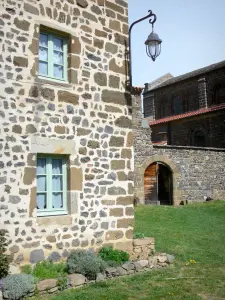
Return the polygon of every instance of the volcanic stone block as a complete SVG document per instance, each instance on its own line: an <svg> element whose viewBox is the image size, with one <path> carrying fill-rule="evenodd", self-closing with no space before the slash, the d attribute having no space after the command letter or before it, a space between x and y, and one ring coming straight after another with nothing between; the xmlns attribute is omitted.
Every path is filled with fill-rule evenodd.
<svg viewBox="0 0 225 300"><path fill-rule="evenodd" d="M45 259L43 250L42 249L39 249L31 251L30 256L30 263L36 263Z"/></svg>
<svg viewBox="0 0 225 300"><path fill-rule="evenodd" d="M116 204L119 205L129 205L133 204L133 196L128 196L124 197L118 197L116 201Z"/></svg>
<svg viewBox="0 0 225 300"><path fill-rule="evenodd" d="M28 60L27 58L15 56L13 60L13 64L16 66L21 67L27 67L28 65Z"/></svg>
<svg viewBox="0 0 225 300"><path fill-rule="evenodd" d="M110 75L109 78L109 87L115 88L119 88L120 84L120 78L116 76Z"/></svg>
<svg viewBox="0 0 225 300"><path fill-rule="evenodd" d="M106 53L107 52L111 52L109 53L116 54L118 51L118 46L112 43L108 42L107 42L105 46Z"/></svg>
<svg viewBox="0 0 225 300"><path fill-rule="evenodd" d="M123 238L124 234L123 235L123 231L119 230L116 230L112 231L108 231L106 234L106 240L117 240Z"/></svg>
<svg viewBox="0 0 225 300"><path fill-rule="evenodd" d="M39 15L39 11L38 8L28 3L25 3L24 6L24 10L30 13L35 15Z"/></svg>
<svg viewBox="0 0 225 300"><path fill-rule="evenodd" d="M27 31L29 30L30 24L28 21L24 20L20 20L17 18L14 19L14 24L17 28L22 30Z"/></svg>
<svg viewBox="0 0 225 300"><path fill-rule="evenodd" d="M123 219L118 219L117 222L117 228L124 228L133 227L134 225L134 220L133 218L129 218L125 219L125 218Z"/></svg>
<svg viewBox="0 0 225 300"><path fill-rule="evenodd" d="M121 116L120 118L116 119L115 124L116 126L124 128L131 128L131 119L127 118L129 117Z"/></svg>
<svg viewBox="0 0 225 300"><path fill-rule="evenodd" d="M96 83L100 86L106 86L107 84L107 78L106 74L101 72L98 72L94 74L94 79Z"/></svg>
<svg viewBox="0 0 225 300"><path fill-rule="evenodd" d="M72 93L65 91L59 91L58 94L58 98L59 102L64 102L69 103L74 105L78 105L79 101L79 96L73 93Z"/></svg>
<svg viewBox="0 0 225 300"><path fill-rule="evenodd" d="M123 137L111 136L109 143L109 146L112 147L122 147L124 144L124 139Z"/></svg>
<svg viewBox="0 0 225 300"><path fill-rule="evenodd" d="M123 208L113 208L111 209L110 210L110 216L117 217L122 217L123 215Z"/></svg>
<svg viewBox="0 0 225 300"><path fill-rule="evenodd" d="M112 9L114 11L118 12L122 14L124 14L124 8L122 8L122 7L118 5L113 3L106 0L105 3L106 7Z"/></svg>
<svg viewBox="0 0 225 300"><path fill-rule="evenodd" d="M125 161L123 160L112 160L111 163L111 168L112 170L116 170L125 169Z"/></svg>
<svg viewBox="0 0 225 300"><path fill-rule="evenodd" d="M131 98L129 94L120 92L119 91L103 90L102 95L102 100L103 102L116 104L123 105L130 105L131 101Z"/></svg>
<svg viewBox="0 0 225 300"><path fill-rule="evenodd" d="M77 5L83 8L86 8L88 6L88 2L85 0L76 0Z"/></svg>

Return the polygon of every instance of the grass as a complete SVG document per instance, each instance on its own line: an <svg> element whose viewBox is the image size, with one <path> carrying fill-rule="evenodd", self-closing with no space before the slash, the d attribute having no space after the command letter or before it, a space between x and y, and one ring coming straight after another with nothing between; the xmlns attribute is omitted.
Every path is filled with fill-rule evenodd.
<svg viewBox="0 0 225 300"><path fill-rule="evenodd" d="M83 288L67 291L47 299L56 300L129 300L137 299L139 300L160 299L188 299L192 300L203 299L212 299L216 300L225 299L225 202L220 201L176 207L152 207L140 206L135 209L135 233L142 233L147 236L156 238L156 250L162 252L170 253L175 255L176 261L174 265L165 269L150 271L127 277L122 277L97 284L90 285Z"/></svg>

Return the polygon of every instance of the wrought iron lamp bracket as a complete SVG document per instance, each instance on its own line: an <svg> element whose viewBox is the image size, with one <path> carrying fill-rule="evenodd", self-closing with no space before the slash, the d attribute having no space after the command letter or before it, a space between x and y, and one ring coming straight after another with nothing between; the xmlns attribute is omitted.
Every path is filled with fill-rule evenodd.
<svg viewBox="0 0 225 300"><path fill-rule="evenodd" d="M152 29L153 28L155 21L156 23L157 18L155 14L153 14L151 10L148 10L149 14L146 16L132 23L129 29L129 58L130 62L129 73L130 82L129 84L130 92L132 92L132 60L131 43L131 33L133 26L142 21L149 19L149 23L152 25Z"/></svg>

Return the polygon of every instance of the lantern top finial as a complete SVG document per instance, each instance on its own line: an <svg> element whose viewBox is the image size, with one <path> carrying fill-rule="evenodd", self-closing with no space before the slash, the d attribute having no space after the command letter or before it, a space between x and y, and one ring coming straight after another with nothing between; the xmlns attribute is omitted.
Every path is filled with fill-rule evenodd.
<svg viewBox="0 0 225 300"><path fill-rule="evenodd" d="M146 41L145 40L145 45L148 45L152 42L157 42L155 43L161 44L162 42L163 41L159 38L158 34L153 31L149 34L149 35Z"/></svg>

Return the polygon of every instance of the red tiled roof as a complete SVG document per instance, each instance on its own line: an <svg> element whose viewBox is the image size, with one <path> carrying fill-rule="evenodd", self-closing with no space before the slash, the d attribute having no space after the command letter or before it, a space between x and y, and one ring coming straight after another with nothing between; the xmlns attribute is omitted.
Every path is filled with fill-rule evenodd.
<svg viewBox="0 0 225 300"><path fill-rule="evenodd" d="M220 110L225 109L225 102L224 104L213 106L209 108L202 108L198 110L189 112L186 113L173 116L171 116L164 118L156 120L153 121L149 123L150 126L159 125L157 124L166 123L172 121L179 120L181 119L195 116L207 113Z"/></svg>

